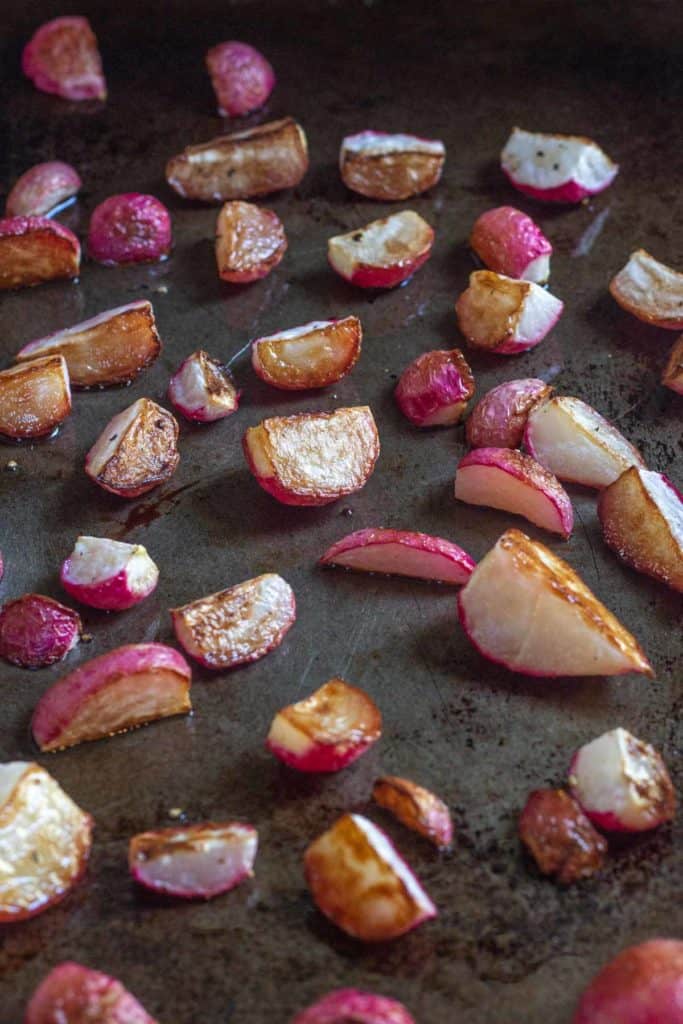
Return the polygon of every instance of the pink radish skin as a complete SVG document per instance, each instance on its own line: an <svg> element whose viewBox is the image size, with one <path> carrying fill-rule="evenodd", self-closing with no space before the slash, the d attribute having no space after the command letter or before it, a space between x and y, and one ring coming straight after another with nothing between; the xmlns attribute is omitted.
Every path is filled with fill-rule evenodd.
<svg viewBox="0 0 683 1024"><path fill-rule="evenodd" d="M62 566L60 580L63 587L73 598L88 606L109 611L122 611L134 606L150 595L157 586L159 571L143 546L127 544L104 538L82 536L77 538L74 550Z"/></svg>
<svg viewBox="0 0 683 1024"><path fill-rule="evenodd" d="M186 358L171 379L168 391L169 399L176 409L188 420L205 423L217 421L234 413L238 409L240 392L235 388L230 372L218 361L202 350L198 350Z"/></svg>
<svg viewBox="0 0 683 1024"><path fill-rule="evenodd" d="M544 202L574 204L607 188L615 178L620 168L589 138L556 134L533 133L515 127L512 132L501 154L502 171L516 189L526 195Z"/></svg>
<svg viewBox="0 0 683 1024"><path fill-rule="evenodd" d="M487 270L473 272L469 279L469 286L458 298L455 308L460 330L472 347L502 355L515 355L533 348L542 341L559 320L564 308L563 302L533 282L517 280Z"/></svg>
<svg viewBox="0 0 683 1024"><path fill-rule="evenodd" d="M82 185L79 175L71 165L58 161L52 161L35 165L24 173L15 183L7 197L5 211L6 217L30 216L45 216L56 207L77 194Z"/></svg>
<svg viewBox="0 0 683 1024"><path fill-rule="evenodd" d="M97 206L91 216L88 231L88 252L91 258L106 265L125 265L160 261L166 258L170 252L172 243L171 219L168 209L154 196L137 193L128 193L110 196Z"/></svg>
<svg viewBox="0 0 683 1024"><path fill-rule="evenodd" d="M41 668L62 660L78 643L82 630L82 621L77 612L44 595L36 594L27 594L4 605L0 610L0 658L24 668Z"/></svg>
<svg viewBox="0 0 683 1024"><path fill-rule="evenodd" d="M415 1024L414 1020L403 1005L395 1000L379 995L363 992L353 989L341 989L329 993L314 1004L296 1015L291 1024L362 1024Z"/></svg>
<svg viewBox="0 0 683 1024"><path fill-rule="evenodd" d="M553 389L539 379L530 378L508 381L492 389L479 401L466 421L466 432L469 445L474 448L489 447L516 449L521 445L528 415L535 404L550 396Z"/></svg>
<svg viewBox="0 0 683 1024"><path fill-rule="evenodd" d="M218 104L218 113L222 116L238 117L248 114L264 105L272 92L276 81L273 68L260 52L248 44L237 41L226 41L211 48L206 55L206 62Z"/></svg>
<svg viewBox="0 0 683 1024"><path fill-rule="evenodd" d="M56 18L41 25L26 45L22 54L22 70L38 90L70 100L106 99L107 91L97 41L87 18L77 16Z"/></svg>
<svg viewBox="0 0 683 1024"><path fill-rule="evenodd" d="M393 288L413 275L429 259L434 240L434 230L415 211L404 211L380 220L374 221L357 230L328 239L328 260L335 271L352 284L365 288Z"/></svg>
<svg viewBox="0 0 683 1024"><path fill-rule="evenodd" d="M656 938L622 951L596 975L580 999L572 1024L681 1024L683 1020L683 941Z"/></svg>
<svg viewBox="0 0 683 1024"><path fill-rule="evenodd" d="M403 414L417 427L450 426L459 422L475 389L474 377L461 351L454 349L449 351L439 350L423 353L404 370L395 391L395 398Z"/></svg>
<svg viewBox="0 0 683 1024"><path fill-rule="evenodd" d="M474 224L470 237L470 246L485 265L492 271L514 278L524 279L543 285L550 276L550 257L552 253L552 245L532 219L522 212L510 206L504 206L489 210L480 216Z"/></svg>
<svg viewBox="0 0 683 1024"><path fill-rule="evenodd" d="M370 528L353 532L331 546L322 557L319 564L339 566L357 571L396 575L456 585L466 583L475 567L473 559L459 546L444 539L417 532L378 528Z"/></svg>
<svg viewBox="0 0 683 1024"><path fill-rule="evenodd" d="M632 253L626 265L611 281L609 287L611 295L622 308L643 322L669 330L679 330L683 328L683 273L676 271L652 257L649 253L641 249Z"/></svg>
<svg viewBox="0 0 683 1024"><path fill-rule="evenodd" d="M24 1024L108 1024L157 1024L154 1020L120 982L114 978L71 961L57 965L42 981L34 993L26 1009Z"/></svg>
<svg viewBox="0 0 683 1024"><path fill-rule="evenodd" d="M75 234L63 225L46 217L23 216L0 219L0 290L30 287L52 280L77 278L80 270L81 246Z"/></svg>

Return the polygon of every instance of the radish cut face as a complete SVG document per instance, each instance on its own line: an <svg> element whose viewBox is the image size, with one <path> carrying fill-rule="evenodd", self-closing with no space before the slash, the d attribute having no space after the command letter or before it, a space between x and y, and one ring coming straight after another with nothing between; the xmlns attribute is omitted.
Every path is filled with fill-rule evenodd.
<svg viewBox="0 0 683 1024"><path fill-rule="evenodd" d="M219 44L211 48L206 55L206 63L218 104L218 113L222 116L238 117L243 116L263 106L268 99L275 85L275 77L272 67L262 54L252 46L242 42L231 40Z"/></svg>
<svg viewBox="0 0 683 1024"><path fill-rule="evenodd" d="M476 564L463 549L449 541L421 533L378 528L371 528L354 532L332 545L320 559L320 565L334 565L357 571L397 575L457 585L465 584Z"/></svg>
<svg viewBox="0 0 683 1024"><path fill-rule="evenodd" d="M328 239L328 259L333 269L350 283L366 288L392 288L411 277L429 258L434 240L434 232L430 225L414 211L405 211L374 221L359 229Z"/></svg>
<svg viewBox="0 0 683 1024"><path fill-rule="evenodd" d="M202 350L198 350L186 358L170 381L168 394L171 402L177 410L189 420L197 422L212 422L230 415L237 410L239 402L239 393L235 387L230 373L225 366Z"/></svg>
<svg viewBox="0 0 683 1024"><path fill-rule="evenodd" d="M14 289L38 285L52 280L77 278L80 270L81 250L80 242L74 233L60 223L46 217L36 216L20 216L0 219L0 290Z"/></svg>
<svg viewBox="0 0 683 1024"><path fill-rule="evenodd" d="M27 1007L24 1024L157 1024L133 996L115 978L73 962L64 962L55 967L43 980L34 993Z"/></svg>
<svg viewBox="0 0 683 1024"><path fill-rule="evenodd" d="M466 423L466 432L468 442L472 448L493 447L515 449L521 446L528 415L535 404L549 397L553 389L539 379L530 378L504 382L487 393L476 405Z"/></svg>
<svg viewBox="0 0 683 1024"><path fill-rule="evenodd" d="M550 260L552 245L532 219L522 212L510 206L493 208L479 216L473 227L469 241L472 249L487 268L499 274L543 284L548 280L550 273Z"/></svg>
<svg viewBox="0 0 683 1024"><path fill-rule="evenodd" d="M395 391L395 398L403 414L415 425L420 427L449 426L459 422L475 389L474 376L460 349L438 350L424 353L415 359L403 372Z"/></svg>
<svg viewBox="0 0 683 1024"><path fill-rule="evenodd" d="M445 145L439 140L431 140L403 134L390 134L368 130L343 139L339 157L341 177L344 183L350 190L370 198L388 201L403 200L422 193L437 184L440 178L445 158Z"/></svg>
<svg viewBox="0 0 683 1024"><path fill-rule="evenodd" d="M353 315L341 319L310 323L255 340L252 345L252 366L259 377L276 388L287 390L303 390L325 387L337 382L349 373L360 356L362 339L362 327L359 319Z"/></svg>
<svg viewBox="0 0 683 1024"><path fill-rule="evenodd" d="M678 272L653 258L649 253L641 249L632 253L626 265L612 280L609 287L613 297L620 306L643 322L671 330L683 329L683 273Z"/></svg>
<svg viewBox="0 0 683 1024"><path fill-rule="evenodd" d="M266 276L280 263L287 249L287 241L283 225L274 212L243 201L233 201L225 204L219 213L216 228L216 240L215 253L219 277L223 280L238 284L250 283Z"/></svg>
<svg viewBox="0 0 683 1024"><path fill-rule="evenodd" d="M392 776L384 776L376 781L373 787L373 798L376 803L391 813L408 828L424 836L440 848L446 848L452 843L453 827L450 813L446 805L436 796L428 790L408 780Z"/></svg>
<svg viewBox="0 0 683 1024"><path fill-rule="evenodd" d="M505 355L518 354L539 344L561 317L564 303L533 282L517 280L489 271L475 271L470 276L468 289L459 296L455 308L460 330L472 347Z"/></svg>
<svg viewBox="0 0 683 1024"><path fill-rule="evenodd" d="M609 186L617 175L619 169L597 144L589 138L566 135L528 132L515 126L501 154L501 168L514 187L524 194L544 202L577 203L587 196L597 194Z"/></svg>
<svg viewBox="0 0 683 1024"><path fill-rule="evenodd" d="M330 993L297 1015L290 1024L368 1024L415 1024L414 1020L403 1005L393 999L352 989L340 989Z"/></svg>
<svg viewBox="0 0 683 1024"><path fill-rule="evenodd" d="M15 366L0 372L0 434L16 440L34 439L51 435L71 411L72 405L70 384L67 366L63 356L55 355L37 359L26 365Z"/></svg>
<svg viewBox="0 0 683 1024"><path fill-rule="evenodd" d="M46 216L58 206L78 193L82 185L79 175L72 166L60 161L51 161L35 165L21 175L12 188L6 200L5 213L7 218L19 217Z"/></svg>
<svg viewBox="0 0 683 1024"><path fill-rule="evenodd" d="M518 828L521 841L534 859L541 874L554 876L559 883L565 885L590 877L602 867L607 851L607 844L604 838L597 832L576 801L563 790L542 789L532 792L520 816Z"/></svg>
<svg viewBox="0 0 683 1024"><path fill-rule="evenodd" d="M683 941L656 938L622 951L597 974L581 997L571 1024L677 1024L681 1023L681 990L683 986Z"/></svg>
<svg viewBox="0 0 683 1024"><path fill-rule="evenodd" d="M24 48L22 55L22 71L40 91L74 101L93 99L105 100L107 92L97 41L87 18L76 16L72 17L58 17L41 25Z"/></svg>
<svg viewBox="0 0 683 1024"><path fill-rule="evenodd" d="M177 447L179 428L173 415L148 398L141 398L111 420L86 456L85 471L90 478L106 490L126 498L137 497L171 478L178 465L180 458Z"/></svg>
<svg viewBox="0 0 683 1024"><path fill-rule="evenodd" d="M74 550L62 566L60 580L65 590L78 601L91 607L112 611L124 610L137 604L154 591L158 582L159 570L142 545L132 545L104 538L82 536L77 538Z"/></svg>

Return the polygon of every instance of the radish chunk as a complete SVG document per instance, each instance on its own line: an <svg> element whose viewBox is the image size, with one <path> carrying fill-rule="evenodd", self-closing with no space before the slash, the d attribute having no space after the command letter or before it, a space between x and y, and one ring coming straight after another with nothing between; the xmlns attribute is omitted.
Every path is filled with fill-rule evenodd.
<svg viewBox="0 0 683 1024"><path fill-rule="evenodd" d="M0 610L0 658L24 668L40 668L59 662L78 644L82 630L82 621L77 612L48 597L38 594L27 594L4 605Z"/></svg>
<svg viewBox="0 0 683 1024"><path fill-rule="evenodd" d="M48 218L39 216L0 218L0 290L15 289L38 285L52 280L77 278L80 270L81 247L77 237L65 226Z"/></svg>
<svg viewBox="0 0 683 1024"><path fill-rule="evenodd" d="M423 353L404 370L395 391L395 398L404 415L417 427L450 426L459 422L475 389L474 376L460 349L449 350L439 350Z"/></svg>
<svg viewBox="0 0 683 1024"><path fill-rule="evenodd" d="M349 373L361 355L362 329L360 320L354 316L348 316L342 319L310 323L255 340L252 345L252 366L257 375L274 387L285 390L304 390L325 387L337 382Z"/></svg>
<svg viewBox="0 0 683 1024"><path fill-rule="evenodd" d="M559 883L565 885L590 877L602 868L607 850L607 842L594 828L576 801L563 790L544 789L532 792L519 819L519 834L522 842L536 862L541 874L554 876Z"/></svg>
<svg viewBox="0 0 683 1024"><path fill-rule="evenodd" d="M573 524L573 509L568 495L555 476L529 456L517 451L503 448L477 448L468 453L458 464L455 482L455 498L470 504L487 506L521 515L534 524L555 533L566 539L571 535Z"/></svg>
<svg viewBox="0 0 683 1024"><path fill-rule="evenodd" d="M528 415L534 405L550 396L553 389L539 379L529 378L508 381L492 389L479 401L466 421L466 432L469 445L474 448L486 447L519 448L522 442Z"/></svg>
<svg viewBox="0 0 683 1024"><path fill-rule="evenodd" d="M570 676L615 675L631 672L653 675L649 662L635 639L597 599L570 566L541 544L513 529L507 531L479 564L458 597L458 608L461 625L478 651L487 658L512 670L534 676Z"/></svg>
<svg viewBox="0 0 683 1024"><path fill-rule="evenodd" d="M272 67L262 54L252 46L238 41L227 41L213 47L206 53L206 63L218 104L218 113L222 116L239 117L250 113L266 103L275 85L275 77Z"/></svg>
<svg viewBox="0 0 683 1024"><path fill-rule="evenodd" d="M614 482L631 465L645 466L639 451L625 439L617 429L588 404L576 398L561 396L539 403L530 411L525 429L524 444L532 456L560 479L599 489L603 488Z"/></svg>
<svg viewBox="0 0 683 1024"><path fill-rule="evenodd" d="M128 193L111 196L98 205L91 215L88 232L88 253L92 259L107 265L127 265L154 262L166 259L170 252L172 243L171 218L167 208L154 196L137 193Z"/></svg>
<svg viewBox="0 0 683 1024"><path fill-rule="evenodd" d="M632 253L627 264L610 282L609 290L616 302L624 309L643 322L671 330L683 329L683 274L674 270L654 258L642 248Z"/></svg>
<svg viewBox="0 0 683 1024"><path fill-rule="evenodd" d="M85 471L90 478L106 490L126 498L137 497L171 478L178 465L180 456L177 449L178 423L170 413L148 398L141 398L111 420L86 456Z"/></svg>
<svg viewBox="0 0 683 1024"><path fill-rule="evenodd" d="M681 1024L683 1017L681 993L683 989L683 941L657 938L625 949L605 966L592 981L582 996L571 1024Z"/></svg>
<svg viewBox="0 0 683 1024"><path fill-rule="evenodd" d="M184 658L174 649L159 643L139 643L118 648L87 662L49 688L38 703L33 715L32 730L35 740L43 752L63 749L83 742L111 736L165 717L191 712L189 692L191 679L190 668Z"/></svg>
<svg viewBox="0 0 683 1024"><path fill-rule="evenodd" d="M662 376L662 384L666 387L679 394L683 394L683 334L677 340L671 351L667 365Z"/></svg>
<svg viewBox="0 0 683 1024"><path fill-rule="evenodd" d="M22 55L22 70L38 90L70 100L106 99L107 91L97 41L87 18L77 17L59 17L45 23L37 30L24 48Z"/></svg>
<svg viewBox="0 0 683 1024"><path fill-rule="evenodd" d="M585 137L556 134L533 133L514 127L501 155L502 170L514 187L527 196L546 202L577 203L587 196L596 194L607 188L615 178L619 169L595 142Z"/></svg>
<svg viewBox="0 0 683 1024"><path fill-rule="evenodd" d="M35 439L51 435L65 418L70 414L72 406L69 376L66 362L62 356L56 355L35 360L26 365L15 366L0 372L0 434L16 440Z"/></svg>
<svg viewBox="0 0 683 1024"><path fill-rule="evenodd" d="M138 834L130 840L128 857L131 874L140 885L159 893L190 899L210 899L235 887L246 878L251 877L258 841L257 832L252 826L238 823L220 823L207 822L188 827L169 828Z"/></svg>
<svg viewBox="0 0 683 1024"><path fill-rule="evenodd" d="M445 145L439 140L431 140L403 134L390 134L368 130L342 139L340 154L340 171L343 182L350 190L370 198L387 201L407 199L420 194L437 184L440 178L445 158Z"/></svg>
<svg viewBox="0 0 683 1024"><path fill-rule="evenodd" d="M166 177L169 185L182 197L216 203L265 195L298 185L308 169L308 153L306 136L300 125L291 118L285 118L231 134L218 137L199 145L190 146L169 161L166 167Z"/></svg>
<svg viewBox="0 0 683 1024"><path fill-rule="evenodd" d="M132 545L104 538L79 536L73 551L63 564L60 575L61 584L70 595L81 603L96 608L111 611L121 611L136 605L153 592L157 585L159 570L142 545Z"/></svg>
<svg viewBox="0 0 683 1024"><path fill-rule="evenodd" d="M229 370L202 350L198 350L185 359L176 373L171 379L168 392L169 399L176 409L189 420L197 422L212 422L227 417L237 410L239 401L239 393L235 387Z"/></svg>
<svg viewBox="0 0 683 1024"><path fill-rule="evenodd" d="M243 201L233 201L225 204L219 212L216 229L215 255L220 278L231 283L245 284L264 278L280 263L287 249L287 241L283 225L274 212Z"/></svg>
<svg viewBox="0 0 683 1024"><path fill-rule="evenodd" d="M16 761L0 764L0 923L9 923L35 916L64 898L84 872L91 847L92 819L72 801L45 769L34 763Z"/></svg>
<svg viewBox="0 0 683 1024"><path fill-rule="evenodd" d="M284 504L308 506L326 505L362 488L372 474L381 448L373 415L368 406L338 409L332 413L313 413L266 419L259 426L248 429L243 440L244 451L251 471L262 488Z"/></svg>
<svg viewBox="0 0 683 1024"><path fill-rule="evenodd" d="M7 218L19 217L44 216L78 193L82 184L80 177L71 165L58 161L51 161L35 165L21 175L12 188L6 200L5 213Z"/></svg>
<svg viewBox="0 0 683 1024"><path fill-rule="evenodd" d="M346 814L307 848L304 857L306 879L314 900L321 911L347 934L366 942L381 942L399 937L437 914L435 907L408 866L385 834L367 819L357 814Z"/></svg>
<svg viewBox="0 0 683 1024"><path fill-rule="evenodd" d="M674 818L676 804L675 791L666 767L659 753L650 745L638 739L622 728L616 728L580 748L572 760L569 771L569 783L572 794L590 820L599 828L609 831L639 832L654 828Z"/></svg>
<svg viewBox="0 0 683 1024"><path fill-rule="evenodd" d="M225 669L258 660L280 645L296 618L296 605L293 591L283 578L275 574L265 574L170 611L177 640L187 653L205 667L213 669Z"/></svg>
<svg viewBox="0 0 683 1024"><path fill-rule="evenodd" d="M453 827L449 810L441 800L428 790L408 780L392 776L384 776L374 783L372 795L375 802L391 813L403 824L427 838L439 848L446 848L452 843Z"/></svg>
<svg viewBox="0 0 683 1024"><path fill-rule="evenodd" d="M504 206L489 210L480 216L474 224L469 240L470 246L486 267L495 272L513 278L525 279L540 284L546 283L550 274L550 258L553 247L536 223L524 213L510 206Z"/></svg>
<svg viewBox="0 0 683 1024"><path fill-rule="evenodd" d="M359 229L328 239L328 260L333 269L349 282L363 288L392 288L411 277L429 258L434 240L434 232L430 225L414 211L405 211L374 221Z"/></svg>
<svg viewBox="0 0 683 1024"><path fill-rule="evenodd" d="M470 275L468 288L457 300L455 308L460 330L472 347L499 354L511 355L526 351L540 343L560 318L565 304L533 282L516 280L490 271L475 271Z"/></svg>
<svg viewBox="0 0 683 1024"><path fill-rule="evenodd" d="M161 343L157 332L152 304L146 300L139 300L128 305L105 311L90 319L27 344L19 352L16 359L21 362L49 355L62 355L66 361L72 386L78 388L104 387L132 382L144 369L155 361L161 350Z"/></svg>
<svg viewBox="0 0 683 1024"><path fill-rule="evenodd" d="M379 710L366 692L334 677L307 698L280 710L272 722L266 744L267 748L284 763L300 771L309 772L336 772L355 761L380 738L382 722Z"/></svg>
<svg viewBox="0 0 683 1024"><path fill-rule="evenodd" d="M290 1024L361 1024L415 1024L414 1019L402 1004L390 998L353 989L340 989L329 993L314 1004L298 1014Z"/></svg>
<svg viewBox="0 0 683 1024"><path fill-rule="evenodd" d="M410 577L425 580L457 585L466 583L476 565L471 557L459 546L444 539L417 532L378 528L371 528L353 532L331 546L320 559L320 564L339 566L352 570Z"/></svg>
<svg viewBox="0 0 683 1024"><path fill-rule="evenodd" d="M632 466L599 495L598 512L605 541L622 560L637 570L657 579L683 593L683 497L663 474Z"/></svg>
<svg viewBox="0 0 683 1024"><path fill-rule="evenodd" d="M34 993L27 1007L23 1024L157 1024L154 1020L117 979L68 960L58 965L45 977Z"/></svg>

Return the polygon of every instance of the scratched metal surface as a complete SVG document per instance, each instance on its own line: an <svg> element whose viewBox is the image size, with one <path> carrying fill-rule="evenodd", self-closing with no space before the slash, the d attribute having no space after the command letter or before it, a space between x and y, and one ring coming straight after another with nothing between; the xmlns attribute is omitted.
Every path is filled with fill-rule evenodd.
<svg viewBox="0 0 683 1024"><path fill-rule="evenodd" d="M516 815L531 787L561 783L574 748L618 723L660 747L681 790L681 602L672 593L623 567L601 543L592 494L573 489L578 529L567 544L550 540L644 644L656 669L656 680L532 681L485 663L457 626L451 589L315 569L324 547L352 529L379 524L418 529L455 539L479 559L509 524L542 534L507 515L457 505L452 498L453 467L465 450L463 428L420 433L403 422L391 398L396 375L421 351L460 344L452 307L473 265L464 240L477 213L507 201L533 213L555 245L551 287L566 303L565 317L537 350L509 360L470 355L479 395L506 378L535 375L595 405L640 446L650 465L682 483L682 401L657 385L672 335L639 324L612 304L605 285L633 248L643 245L667 263L683 266L680 220L681 140L674 121L681 95L676 3L574 5L521 3L508 14L499 4L301 3L46 4L5 3L0 58L0 187L38 160L59 157L75 164L86 183L82 199L61 218L82 235L92 206L114 191L151 191L170 206L176 246L170 261L147 269L112 270L85 263L79 284L54 284L0 297L2 365L28 340L140 296L152 299L165 348L157 364L128 389L76 395L74 413L54 440L32 447L0 447L0 543L7 561L2 600L33 590L61 597L56 575L78 532L143 542L161 567L160 588L141 607L118 616L83 613L92 640L57 667L33 673L2 666L1 759L34 758L27 723L38 696L69 667L125 641L171 638L167 608L270 569L284 574L296 592L299 620L280 649L252 667L226 674L195 673L193 715L40 760L98 823L88 876L57 909L1 933L0 1023L16 1024L29 994L47 969L69 957L117 975L165 1023L280 1022L330 988L347 984L396 995L423 1024L568 1024L578 994L599 965L623 946L656 935L681 935L682 825L621 845L601 878L564 892L538 877L522 857L515 834ZM310 136L311 169L299 189L267 200L284 220L291 244L286 259L268 279L243 289L220 284L211 247L216 209L184 204L165 187L162 168L168 155L222 131L201 61L207 45L228 37L249 39L269 55L281 80L262 118L293 114ZM276 394L255 379L244 356L233 367L244 395L238 415L209 428L181 427L181 466L170 484L135 502L123 502L96 489L83 474L83 456L109 417L142 394L163 402L169 373L198 345L226 359L259 333L353 312L361 316L366 334L361 361L349 378L323 394ZM347 194L334 167L341 136L368 126L442 137L449 149L443 182L430 194L409 203L437 228L434 257L407 287L380 296L356 291L333 276L325 262L326 237L385 214L388 208ZM440 918L394 944L366 949L340 934L314 910L302 880L301 855L307 843L346 809L366 811L390 832L439 906ZM322 510L283 508L260 490L247 471L239 442L244 429L266 415L369 402L379 423L383 451L375 474L361 494ZM126 841L136 831L169 824L176 806L189 820L242 818L258 826L261 844L254 881L209 904L168 904L144 898L126 877ZM262 742L275 709L313 690L335 673L367 689L384 712L383 741L354 767L332 778L297 778L268 757ZM623 168L609 192L577 209L543 209L510 191L496 168L497 155L512 124L594 135ZM21 43L43 18L72 10L92 15L111 87L107 106L70 104L36 93L17 71ZM380 769L424 782L450 802L458 826L454 852L441 857L368 804L371 782Z"/></svg>

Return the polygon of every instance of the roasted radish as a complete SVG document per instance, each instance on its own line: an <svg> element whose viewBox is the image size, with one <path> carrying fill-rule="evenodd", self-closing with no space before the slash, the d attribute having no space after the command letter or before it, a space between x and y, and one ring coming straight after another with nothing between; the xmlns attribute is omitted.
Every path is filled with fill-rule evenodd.
<svg viewBox="0 0 683 1024"><path fill-rule="evenodd" d="M361 321L356 316L348 316L338 320L316 321L255 340L252 345L252 366L259 377L276 388L287 390L303 390L326 387L338 381L350 372L360 356L362 339Z"/></svg>
<svg viewBox="0 0 683 1024"><path fill-rule="evenodd" d="M283 225L274 212L243 201L233 201L225 204L219 212L216 228L215 254L219 277L228 282L240 284L251 283L268 275L281 261L287 249L287 241Z"/></svg>
<svg viewBox="0 0 683 1024"><path fill-rule="evenodd" d="M514 187L527 196L546 202L576 203L607 188L617 175L619 168L593 140L584 137L556 134L533 133L514 127L501 155L502 170Z"/></svg>
<svg viewBox="0 0 683 1024"><path fill-rule="evenodd" d="M58 161L51 161L35 165L21 175L12 188L6 200L5 216L9 218L18 217L44 216L78 193L82 184L80 177L71 165Z"/></svg>
<svg viewBox="0 0 683 1024"><path fill-rule="evenodd" d="M76 539L74 550L62 565L60 579L63 588L75 599L88 606L109 611L121 611L134 606L151 594L157 586L159 570L142 545L134 545L103 538L81 536Z"/></svg>
<svg viewBox="0 0 683 1024"><path fill-rule="evenodd" d="M480 216L474 224L469 241L472 249L487 268L499 274L543 284L548 280L550 273L550 258L553 247L536 223L521 211L509 206L490 209Z"/></svg>
<svg viewBox="0 0 683 1024"><path fill-rule="evenodd" d="M662 384L673 391L679 394L683 394L683 334L677 340L672 349L666 367L662 376Z"/></svg>
<svg viewBox="0 0 683 1024"><path fill-rule="evenodd" d="M329 993L314 1004L296 1015L291 1024L363 1024L415 1024L414 1020L403 1005L395 1000L379 995L363 992L353 989L340 989Z"/></svg>
<svg viewBox="0 0 683 1024"><path fill-rule="evenodd" d="M45 217L25 216L0 219L0 290L14 289L32 286L58 279L72 279L78 277L80 268L81 246L76 236L62 224Z"/></svg>
<svg viewBox="0 0 683 1024"><path fill-rule="evenodd" d="M58 965L46 976L35 991L27 1007L23 1024L157 1024L154 1020L120 982L114 978L76 963L67 961Z"/></svg>
<svg viewBox="0 0 683 1024"><path fill-rule="evenodd" d="M469 279L469 286L458 298L455 308L460 330L472 347L505 355L511 355L523 352L539 344L559 320L564 307L563 302L533 282L517 280L487 270L473 272Z"/></svg>
<svg viewBox="0 0 683 1024"><path fill-rule="evenodd" d="M583 994L571 1024L681 1024L683 1017L681 994L683 987L683 941L657 938L622 951L597 974Z"/></svg>
<svg viewBox="0 0 683 1024"><path fill-rule="evenodd" d="M351 283L364 288L392 288L410 278L429 258L434 240L434 232L430 225L414 211L405 211L374 221L359 229L328 239L328 260L334 270Z"/></svg>
<svg viewBox="0 0 683 1024"><path fill-rule="evenodd" d="M34 34L24 48L22 56L22 71L40 91L56 95L69 100L106 99L107 91L97 41L87 18L78 16L56 18L43 24Z"/></svg>
<svg viewBox="0 0 683 1024"><path fill-rule="evenodd" d="M452 842L453 828L450 813L446 805L433 793L409 780L393 776L384 776L375 782L372 793L374 801L392 814L407 827L426 837L439 848L448 847Z"/></svg>
<svg viewBox="0 0 683 1024"><path fill-rule="evenodd" d="M176 409L187 419L197 422L212 422L230 415L238 409L239 393L235 387L230 372L225 366L202 350L197 350L185 359L170 381L168 392L169 399Z"/></svg>
<svg viewBox="0 0 683 1024"><path fill-rule="evenodd" d="M417 427L448 426L458 423L463 415L469 400L474 395L475 383L471 370L460 349L448 350L437 350L424 353L415 359L403 372L395 391L395 398L403 414Z"/></svg>
<svg viewBox="0 0 683 1024"><path fill-rule="evenodd" d="M654 258L642 248L632 253L626 265L610 282L609 291L620 306L643 322L671 330L683 329L683 274L674 270Z"/></svg>
<svg viewBox="0 0 683 1024"><path fill-rule="evenodd" d="M540 872L545 875L554 876L559 883L565 885L590 877L602 868L607 850L607 844L604 838L597 832L576 801L563 790L544 789L532 792L521 814L518 827L521 841L534 859Z"/></svg>
<svg viewBox="0 0 683 1024"><path fill-rule="evenodd" d="M331 546L320 559L320 564L339 566L352 570L402 576L457 585L466 583L475 567L474 561L461 547L449 541L422 533L379 528L370 528L353 532Z"/></svg>
<svg viewBox="0 0 683 1024"><path fill-rule="evenodd" d="M177 444L179 428L173 415L148 398L141 398L111 420L86 456L85 471L90 478L106 490L125 498L137 497L171 478L179 463Z"/></svg>
<svg viewBox="0 0 683 1024"><path fill-rule="evenodd" d="M350 190L370 198L389 201L406 199L424 192L439 182L445 158L445 145L439 140L425 139L411 135L386 133L368 130L342 139L339 162L342 180Z"/></svg>
<svg viewBox="0 0 683 1024"><path fill-rule="evenodd" d="M275 85L275 77L272 67L262 54L252 46L242 42L231 40L219 44L211 48L206 55L206 63L218 104L218 113L222 116L238 117L248 114L264 105L267 101Z"/></svg>
<svg viewBox="0 0 683 1024"><path fill-rule="evenodd" d="M78 643L82 630L82 622L77 612L48 597L38 594L27 594L0 607L0 657L9 662L25 668L41 668L62 660Z"/></svg>
<svg viewBox="0 0 683 1024"><path fill-rule="evenodd" d="M466 421L466 433L468 442L472 448L484 447L517 448L521 445L528 415L532 407L537 403L549 397L553 389L539 379L530 378L504 382L491 390L479 401Z"/></svg>
<svg viewBox="0 0 683 1024"><path fill-rule="evenodd" d="M0 434L16 440L35 439L51 435L72 410L69 375L66 362L62 356L56 355L34 360L27 364L12 367L0 373Z"/></svg>
<svg viewBox="0 0 683 1024"><path fill-rule="evenodd" d="M96 207L91 216L88 231L88 253L92 259L107 265L122 265L155 262L165 259L171 250L172 239L170 214L165 206L153 196L139 193L126 193L108 197Z"/></svg>

